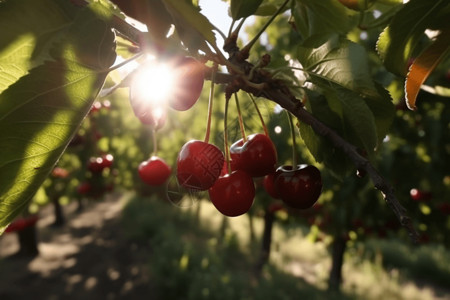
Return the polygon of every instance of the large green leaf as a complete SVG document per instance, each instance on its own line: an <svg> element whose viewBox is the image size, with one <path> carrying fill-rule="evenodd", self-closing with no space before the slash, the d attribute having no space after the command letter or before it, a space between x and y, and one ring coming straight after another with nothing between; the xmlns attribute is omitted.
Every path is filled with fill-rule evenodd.
<svg viewBox="0 0 450 300"><path fill-rule="evenodd" d="M329 34L312 36L303 43L298 49L298 55L297 57L303 68L310 76L314 77L323 78L329 81L360 94L371 97L377 97L377 91L370 75L367 55L365 50L362 46L340 37L336 34L331 33Z"/></svg>
<svg viewBox="0 0 450 300"><path fill-rule="evenodd" d="M320 34L332 32L342 34L346 34L356 23L355 12L345 8L338 0L297 0L295 3L295 7L293 10L293 14L296 26L297 29L304 39L316 34Z"/></svg>
<svg viewBox="0 0 450 300"><path fill-rule="evenodd" d="M74 9L68 2L62 1L58 4L53 0L38 0L34 1L22 0L0 2L0 27L2 32L0 36L0 93L16 81L22 76L26 74L29 69L40 64L43 60L48 58L48 48L51 43L60 36L60 34L71 21L69 16L70 6Z"/></svg>
<svg viewBox="0 0 450 300"><path fill-rule="evenodd" d="M10 222L26 206L59 158L90 108L94 99L102 86L107 73L107 68L115 61L114 42L114 35L108 23L108 12L98 4L91 4L78 13L65 32L64 37L51 47L52 59L32 69L0 94L0 166L0 234ZM34 11L36 19L42 12L45 19L46 6Z"/></svg>
<svg viewBox="0 0 450 300"><path fill-rule="evenodd" d="M407 71L408 63L409 58L413 55L415 48L422 37L426 29L432 27L442 10L448 9L449 4L448 0L411 0L396 14L390 24L380 35L377 44L377 50L387 69L392 72L401 76L405 76Z"/></svg>
<svg viewBox="0 0 450 300"><path fill-rule="evenodd" d="M184 0L163 0L168 12L171 14L177 30L183 43L188 47L190 51L196 51L200 49L204 51L209 51L209 48L205 42L206 41L211 45L216 46L216 42L215 35L213 31L214 27L204 15L200 12L198 8Z"/></svg>
<svg viewBox="0 0 450 300"><path fill-rule="evenodd" d="M262 2L262 0L231 0L230 7L231 17L235 20L248 17L254 14L255 13Z"/></svg>

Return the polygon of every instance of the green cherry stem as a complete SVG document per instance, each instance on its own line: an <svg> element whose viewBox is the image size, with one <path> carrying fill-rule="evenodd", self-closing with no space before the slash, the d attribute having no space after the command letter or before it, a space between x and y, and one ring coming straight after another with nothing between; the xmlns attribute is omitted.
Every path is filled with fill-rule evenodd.
<svg viewBox="0 0 450 300"><path fill-rule="evenodd" d="M152 156L157 155L158 148L157 143L157 131L154 127L152 130L153 149L153 151L151 155Z"/></svg>
<svg viewBox="0 0 450 300"><path fill-rule="evenodd" d="M251 48L256 42L262 34L263 33L264 33L267 28L282 11L287 4L288 4L290 0L286 0L271 17L268 21L262 28L258 33L241 51L241 52L246 53L244 52L249 52Z"/></svg>
<svg viewBox="0 0 450 300"><path fill-rule="evenodd" d="M228 127L227 123L228 113L229 99L228 96L225 103L224 120L224 142L225 158L227 165L228 174L231 174L231 166L229 149L228 144Z"/></svg>
<svg viewBox="0 0 450 300"><path fill-rule="evenodd" d="M244 142L248 141L247 140L246 133L245 134L245 129L241 112L239 101L237 94L238 93L234 93L235 101L238 114L238 118L241 134L242 137Z"/></svg>
<svg viewBox="0 0 450 300"><path fill-rule="evenodd" d="M286 110L288 117L290 128L292 140L293 145L292 146L292 163L294 169L297 165L298 157L297 158L296 144L295 129L291 114L290 112Z"/></svg>
<svg viewBox="0 0 450 300"><path fill-rule="evenodd" d="M250 97L254 105L261 122L261 123L263 127L264 132L267 137L269 137L268 129L267 128L262 115L256 102L254 98L251 94L248 94Z"/></svg>
<svg viewBox="0 0 450 300"><path fill-rule="evenodd" d="M208 114L207 119L206 132L204 140L205 144L209 142L210 134L211 123L213 104L214 92L215 84L215 80L217 69L217 64L214 64L212 72L211 80L211 84L209 97L208 104Z"/></svg>

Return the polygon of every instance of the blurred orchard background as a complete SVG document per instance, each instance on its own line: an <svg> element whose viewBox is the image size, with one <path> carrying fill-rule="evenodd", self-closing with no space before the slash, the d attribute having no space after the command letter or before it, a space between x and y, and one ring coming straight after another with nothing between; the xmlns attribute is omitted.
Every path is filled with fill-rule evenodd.
<svg viewBox="0 0 450 300"><path fill-rule="evenodd" d="M172 175L163 186L153 187L141 182L137 171L139 164L151 155L154 144L151 129L136 118L130 105L128 88L121 88L106 97L96 99L90 111L51 174L47 177L24 212L16 218L0 239L0 299L326 299L450 299L450 143L449 134L450 106L447 98L424 91L419 93L416 111L407 110L402 82L382 68L373 47L382 28L366 29L356 27L348 33L349 39L367 47L373 75L390 91L396 109L393 123L376 157L376 165L381 174L394 185L397 197L410 216L420 235L419 244L413 244L392 211L367 177L358 177L355 172L339 180L326 168L316 162L301 140L297 139L299 162L316 165L322 172L323 190L318 202L308 210L291 209L265 192L261 178L255 179L256 195L253 206L247 214L233 218L221 215L210 202L206 192L188 192L179 186L174 175L179 148L189 140L204 138L210 83L206 82L199 100L189 111L169 110L165 125L157 132L158 155L172 167ZM285 25L290 15L282 13L268 28L253 49L255 55L271 51L272 65L287 66L294 46ZM280 164L291 160L292 146L288 120L280 107L270 101L260 101L259 105L270 136L277 149ZM225 1L201 0L202 13L226 33L232 21L225 12L229 4ZM223 88L217 85L214 97L218 100L212 113L211 142L223 146ZM252 100L244 92L238 92L245 129L248 134L263 132L258 115L254 112ZM241 38L245 40L255 35L267 20L265 16L252 16L246 21ZM229 139L233 142L241 138L236 106L230 106L228 114ZM449 87L449 62L443 62L432 74L431 81ZM117 84L130 70L130 64L111 73L104 84L108 87ZM117 45L118 61L128 58L131 54ZM386 7L380 4L367 11L373 15Z"/></svg>

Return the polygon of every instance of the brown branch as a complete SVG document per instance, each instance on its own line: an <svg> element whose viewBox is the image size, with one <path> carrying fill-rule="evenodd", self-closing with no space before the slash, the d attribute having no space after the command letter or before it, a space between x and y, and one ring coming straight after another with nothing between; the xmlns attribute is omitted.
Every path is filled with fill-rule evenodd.
<svg viewBox="0 0 450 300"><path fill-rule="evenodd" d="M302 122L311 126L316 133L329 139L333 144L337 148L344 152L353 162L357 169L364 170L370 177L374 185L383 195L386 202L394 212L402 225L407 230L411 239L415 244L418 240L419 236L413 225L411 220L406 214L406 210L398 201L395 195L393 187L382 177L371 163L364 157L359 154L356 147L346 141L339 135L320 121L307 111L304 108L300 101L294 101L287 95L277 90L271 90L263 91L263 96L277 103L297 117Z"/></svg>

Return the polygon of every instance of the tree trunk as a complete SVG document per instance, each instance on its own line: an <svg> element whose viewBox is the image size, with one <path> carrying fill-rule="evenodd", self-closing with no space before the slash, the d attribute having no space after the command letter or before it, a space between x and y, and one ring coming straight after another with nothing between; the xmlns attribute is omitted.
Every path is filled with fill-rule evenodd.
<svg viewBox="0 0 450 300"><path fill-rule="evenodd" d="M253 214L248 213L249 223L249 228L250 242L252 246L254 244L256 239L255 235L254 222Z"/></svg>
<svg viewBox="0 0 450 300"><path fill-rule="evenodd" d="M77 206L76 211L77 213L81 213L84 210L83 199L82 197L78 197L77 200Z"/></svg>
<svg viewBox="0 0 450 300"><path fill-rule="evenodd" d="M257 262L256 267L256 275L258 276L261 274L263 266L269 261L271 247L272 235L272 230L275 217L274 213L269 211L266 211L264 217L264 228L262 240L262 246L260 256Z"/></svg>
<svg viewBox="0 0 450 300"><path fill-rule="evenodd" d="M345 248L346 250L346 242L345 238L341 235L336 235L334 240L332 244L332 265L329 278L329 282L328 289L331 291L339 291L342 280L342 270Z"/></svg>
<svg viewBox="0 0 450 300"><path fill-rule="evenodd" d="M37 226L33 225L32 226L28 226L17 232L19 241L20 248L17 254L17 256L31 257L36 257L39 253L39 251L37 245L37 234L36 227Z"/></svg>
<svg viewBox="0 0 450 300"><path fill-rule="evenodd" d="M52 226L59 227L60 227L65 224L65 219L63 213L61 204L59 202L59 197L54 197L52 201L54 208L54 213L55 219L52 225Z"/></svg>

